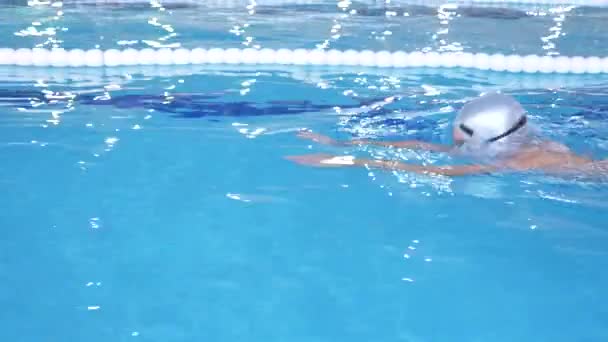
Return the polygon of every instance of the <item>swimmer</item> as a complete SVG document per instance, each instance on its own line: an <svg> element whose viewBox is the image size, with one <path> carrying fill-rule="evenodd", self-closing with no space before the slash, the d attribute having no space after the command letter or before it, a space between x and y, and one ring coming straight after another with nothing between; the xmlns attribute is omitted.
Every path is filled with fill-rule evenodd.
<svg viewBox="0 0 608 342"><path fill-rule="evenodd" d="M499 93L488 93L465 104L453 122L453 142L450 146L417 141L397 141L393 142L365 140L356 140L340 142L329 137L302 130L297 136L323 144L337 146L370 145L440 152L463 157L467 157L477 161L475 164L462 165L429 166L411 164L388 160L374 159L361 159L350 156L335 156L323 154L316 154L285 157L299 164L318 167L365 167L428 174L455 176L509 172L538 171L558 175L579 175L596 176L608 173L608 160L597 161L575 154L565 145L539 137L529 123L525 109L512 97Z"/></svg>

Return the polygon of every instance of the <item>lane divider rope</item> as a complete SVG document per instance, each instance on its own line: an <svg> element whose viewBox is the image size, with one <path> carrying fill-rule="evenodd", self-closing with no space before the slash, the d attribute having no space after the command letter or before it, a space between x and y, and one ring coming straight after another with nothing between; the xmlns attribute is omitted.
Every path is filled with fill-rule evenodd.
<svg viewBox="0 0 608 342"><path fill-rule="evenodd" d="M113 49L105 50L95 49L87 50L75 49L71 50L59 49L24 48L20 49L0 48L0 65L36 67L109 67L143 65L178 65L221 64L272 65L329 66L353 66L387 68L460 68L517 73L533 73L588 74L608 73L608 57L586 57L578 56L570 57L562 56L512 55L477 53L457 53L421 52L354 50L339 50L271 49L267 48L258 50L249 48L243 49L234 48L188 49L130 49L121 50Z"/></svg>

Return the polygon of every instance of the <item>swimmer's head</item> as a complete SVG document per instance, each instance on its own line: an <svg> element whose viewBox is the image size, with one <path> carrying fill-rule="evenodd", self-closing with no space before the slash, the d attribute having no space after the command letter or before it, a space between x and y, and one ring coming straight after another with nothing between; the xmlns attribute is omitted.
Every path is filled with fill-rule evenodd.
<svg viewBox="0 0 608 342"><path fill-rule="evenodd" d="M500 93L489 93L467 103L458 114L454 122L453 131L454 144L463 147L470 151L486 151L496 153L500 153L511 149L525 138L528 132L526 111L514 98Z"/></svg>

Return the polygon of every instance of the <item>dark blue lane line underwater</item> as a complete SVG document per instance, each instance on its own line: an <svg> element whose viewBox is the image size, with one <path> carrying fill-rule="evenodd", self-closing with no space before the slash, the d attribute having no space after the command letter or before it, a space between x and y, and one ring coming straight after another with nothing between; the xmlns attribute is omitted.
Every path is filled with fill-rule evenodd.
<svg viewBox="0 0 608 342"><path fill-rule="evenodd" d="M394 113L432 112L437 110L436 106L430 103L422 104L418 101L412 101L406 98L386 104L386 97L370 98L352 98L344 99L350 103L318 103L308 100L294 100L255 102L247 101L227 101L220 99L225 94L211 93L175 93L168 97L160 95L140 94L114 94L110 97L99 96L99 94L84 94L76 95L71 98L53 96L50 92L40 91L36 89L0 89L0 107L33 109L42 105L53 107L65 108L69 101L77 105L92 106L111 106L118 109L153 110L163 113L167 113L169 117L179 119L205 119L216 122L222 117L246 117L300 115L327 112L335 113L335 108L340 108L348 117L343 127L364 126L373 130L383 129L398 132L411 132L410 138L436 140L442 132L440 118L445 119L445 115L429 115L406 117L392 117ZM566 113L558 111L547 119L554 123L567 123L575 115L589 121L608 121L608 104L596 102L590 105L583 103L575 103ZM541 96L535 99L536 103L528 103L529 109L545 110L552 100ZM594 134L589 130L580 130L573 135ZM462 104L451 104L455 113Z"/></svg>
<svg viewBox="0 0 608 342"><path fill-rule="evenodd" d="M386 97L372 98L352 98L344 99L350 103L318 103L308 100L291 100L258 102L240 101L221 101L222 94L188 93L171 94L170 101L166 96L143 94L114 94L110 97L99 96L98 94L86 94L76 95L71 98L52 96L42 91L22 89L0 89L0 107L31 109L44 105L51 107L65 108L68 102L82 106L111 106L118 109L147 110L152 109L161 113L167 113L169 117L177 119L205 119L216 122L222 117L246 117L269 116L302 115L326 112L334 114L337 107L348 117L345 127L361 126L364 118L370 119L364 125L370 128L383 128L401 132L414 131L412 138L436 138L440 125L436 118L425 116L416 116L409 118L395 118L388 115L404 110L403 105L397 101L385 104ZM407 111L428 111L430 107L407 101Z"/></svg>
<svg viewBox="0 0 608 342"><path fill-rule="evenodd" d="M172 94L168 97L160 95L134 94L113 95L108 97L91 94L83 94L74 96L70 99L60 98L35 90L20 90L0 89L0 103L3 107L22 108L27 109L37 107L41 104L53 106L64 105L69 101L80 105L103 106L110 106L121 109L134 109L147 110L152 109L160 112L169 113L171 117L179 118L238 117L301 114L331 111L338 107L344 110L352 110L370 106L360 113L364 115L379 115L394 112L381 106L372 106L372 104L384 101L385 97L362 99L351 99L350 103L315 103L309 100L295 100L258 102L244 101L221 101L222 94L188 93L180 93Z"/></svg>

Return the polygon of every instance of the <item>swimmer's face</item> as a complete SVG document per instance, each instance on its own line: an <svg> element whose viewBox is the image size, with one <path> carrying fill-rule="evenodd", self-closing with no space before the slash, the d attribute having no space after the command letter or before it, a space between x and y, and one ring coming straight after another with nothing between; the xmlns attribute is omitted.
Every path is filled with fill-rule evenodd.
<svg viewBox="0 0 608 342"><path fill-rule="evenodd" d="M459 129L455 128L453 130L453 144L456 146L460 146L464 144L465 140L464 134Z"/></svg>

